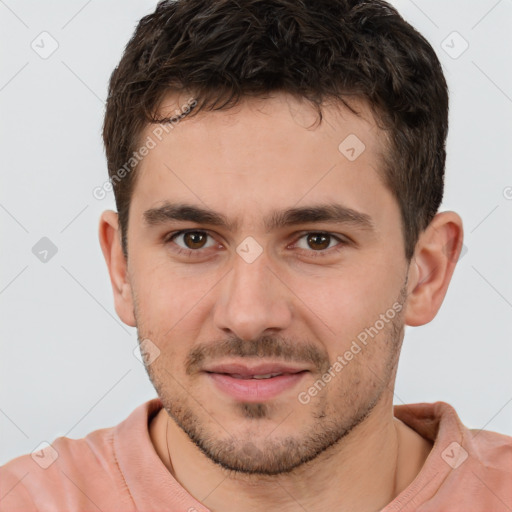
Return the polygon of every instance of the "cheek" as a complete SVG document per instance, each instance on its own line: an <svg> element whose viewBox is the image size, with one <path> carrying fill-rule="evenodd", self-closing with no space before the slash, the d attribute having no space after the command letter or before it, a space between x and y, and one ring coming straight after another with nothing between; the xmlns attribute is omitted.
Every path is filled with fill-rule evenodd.
<svg viewBox="0 0 512 512"><path fill-rule="evenodd" d="M391 264L384 259L381 252L379 261L369 264L352 265L348 268L330 272L329 275L297 276L291 286L301 300L298 304L299 309L310 321L310 328L315 332L326 347L331 356L335 356L345 351L347 347L359 334L379 320L381 314L385 314L393 305L398 297L401 285L398 270L393 270Z"/></svg>
<svg viewBox="0 0 512 512"><path fill-rule="evenodd" d="M163 367L169 369L174 368L173 373L183 366L182 362L190 350L195 341L199 338L210 308L212 307L210 294L214 291L215 283L219 281L219 276L202 273L184 275L168 264L151 265L146 258L146 264L137 268L136 276L140 276L135 284L136 296L136 312L139 337L149 339L157 345L162 355L155 364L155 372L158 367Z"/></svg>
<svg viewBox="0 0 512 512"><path fill-rule="evenodd" d="M150 325L173 325L186 316L194 314L195 306L199 304L202 298L212 287L215 282L214 276L204 272L194 272L195 264L178 268L166 261L153 260L147 258L138 264L134 275L139 276L135 286L138 305L145 321L150 321Z"/></svg>

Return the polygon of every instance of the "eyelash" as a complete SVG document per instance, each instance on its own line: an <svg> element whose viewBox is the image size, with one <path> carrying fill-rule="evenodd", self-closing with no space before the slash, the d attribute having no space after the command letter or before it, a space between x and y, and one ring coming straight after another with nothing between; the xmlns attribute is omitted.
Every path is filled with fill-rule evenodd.
<svg viewBox="0 0 512 512"><path fill-rule="evenodd" d="M340 243L330 248L316 251L312 250L300 249L301 251L305 251L309 257L320 258L336 253L342 250L345 246L349 244L349 241L341 238L331 233L323 231L312 231L308 232L304 232L297 240L294 244L303 238L309 235L326 235ZM200 233L212 238L214 237L205 230L190 229L171 233L165 237L164 242L167 244L174 241L174 239L181 235L189 233ZM177 247L172 249L176 254L191 257L201 256L202 249L185 249L175 244Z"/></svg>

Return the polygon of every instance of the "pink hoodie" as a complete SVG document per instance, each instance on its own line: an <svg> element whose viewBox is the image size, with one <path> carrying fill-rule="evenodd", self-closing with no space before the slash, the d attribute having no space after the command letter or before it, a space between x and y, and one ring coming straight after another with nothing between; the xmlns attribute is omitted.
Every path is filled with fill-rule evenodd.
<svg viewBox="0 0 512 512"><path fill-rule="evenodd" d="M141 405L117 426L94 431L82 439L57 438L51 445L38 452L21 456L0 467L0 512L54 511L98 512L123 511L207 512L208 510L196 500L174 479L158 456L151 441L148 428L150 421L162 407L160 400L156 398ZM422 469L413 482L380 512L491 512L512 511L512 437L488 431L469 430L461 422L454 409L444 402L396 405L393 414L424 437L434 441L434 445Z"/></svg>

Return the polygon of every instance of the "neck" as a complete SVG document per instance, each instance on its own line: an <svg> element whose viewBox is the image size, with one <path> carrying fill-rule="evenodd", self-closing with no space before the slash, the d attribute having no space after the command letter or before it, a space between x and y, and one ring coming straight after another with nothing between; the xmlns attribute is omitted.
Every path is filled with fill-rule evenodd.
<svg viewBox="0 0 512 512"><path fill-rule="evenodd" d="M392 415L391 397L387 404L379 403L368 417L339 442L308 463L287 474L275 476L246 475L228 472L210 460L191 442L187 436L162 409L151 424L150 433L157 453L177 481L193 496L212 511L229 512L242 509L249 512L273 509L277 507L284 512L307 510L311 512L329 509L341 511L375 511L385 506L409 485L420 470L431 448L431 444Z"/></svg>

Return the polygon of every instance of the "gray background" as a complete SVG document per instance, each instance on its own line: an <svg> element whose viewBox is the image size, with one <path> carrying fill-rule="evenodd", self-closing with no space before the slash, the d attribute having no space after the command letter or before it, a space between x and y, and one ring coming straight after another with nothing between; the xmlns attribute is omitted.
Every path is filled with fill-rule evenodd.
<svg viewBox="0 0 512 512"><path fill-rule="evenodd" d="M138 405L156 395L140 361L133 355L137 345L135 330L120 323L114 310L108 275L96 235L100 212L114 205L112 193L102 200L95 199L91 191L105 182L107 174L100 133L108 79L139 19L154 9L155 1L120 1L81 0L48 2L0 0L0 115L1 167L0 212L2 244L0 267L1 354L0 419L0 464L35 449L43 440L50 442L62 435L78 439L93 430L118 424ZM424 327L408 329L398 375L395 403L444 400L455 406L464 423L473 428L483 428L512 434L512 390L510 372L512 356L512 183L510 142L512 134L512 0L448 1L402 0L393 2L406 19L428 38L442 61L451 92L451 112L445 201L442 208L458 211L464 220L466 254L461 258L442 309L434 321ZM47 237L58 250L53 254L43 237Z"/></svg>

